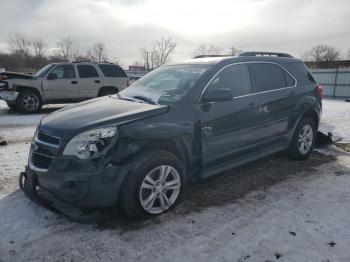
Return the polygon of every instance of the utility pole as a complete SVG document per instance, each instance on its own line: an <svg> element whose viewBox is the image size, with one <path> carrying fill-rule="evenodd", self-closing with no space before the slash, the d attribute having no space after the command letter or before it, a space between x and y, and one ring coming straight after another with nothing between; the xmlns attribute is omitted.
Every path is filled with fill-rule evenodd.
<svg viewBox="0 0 350 262"><path fill-rule="evenodd" d="M231 48L228 48L231 50L231 54L232 56L236 55L236 49L233 45Z"/></svg>

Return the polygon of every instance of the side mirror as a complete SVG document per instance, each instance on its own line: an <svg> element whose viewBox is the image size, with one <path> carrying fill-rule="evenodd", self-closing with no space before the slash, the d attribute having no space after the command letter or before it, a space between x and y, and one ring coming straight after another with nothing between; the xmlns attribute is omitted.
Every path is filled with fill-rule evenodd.
<svg viewBox="0 0 350 262"><path fill-rule="evenodd" d="M57 74L55 73L49 73L49 75L47 77L48 80L53 80L57 79Z"/></svg>
<svg viewBox="0 0 350 262"><path fill-rule="evenodd" d="M229 89L213 89L215 90L211 90L203 97L203 101L206 102L211 102L228 101L233 100L233 94L231 90Z"/></svg>

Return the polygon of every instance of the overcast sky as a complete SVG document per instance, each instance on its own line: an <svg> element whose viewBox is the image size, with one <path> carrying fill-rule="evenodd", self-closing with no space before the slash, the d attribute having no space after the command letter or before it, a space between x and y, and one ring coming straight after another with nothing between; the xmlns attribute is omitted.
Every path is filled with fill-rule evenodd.
<svg viewBox="0 0 350 262"><path fill-rule="evenodd" d="M86 48L93 43L99 41L105 42L108 54L111 59L117 58L124 67L140 59L139 48L162 36L172 36L178 44L176 52L172 57L172 61L189 58L196 47L202 44L212 44L220 46L228 53L231 46L249 50L283 51L298 56L304 51L315 44L322 43L333 45L340 49L344 59L350 46L350 0L171 0L35 0L1 0L0 29L0 51L8 51L7 40L10 34L16 32L25 34L28 36L44 38L50 48L54 48L58 40L69 35L79 40L82 49Z"/></svg>

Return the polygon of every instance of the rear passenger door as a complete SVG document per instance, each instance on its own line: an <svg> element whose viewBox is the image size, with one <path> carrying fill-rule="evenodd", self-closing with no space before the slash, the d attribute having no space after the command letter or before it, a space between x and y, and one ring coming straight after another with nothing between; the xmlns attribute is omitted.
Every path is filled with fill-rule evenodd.
<svg viewBox="0 0 350 262"><path fill-rule="evenodd" d="M259 139L263 139L267 142L270 141L272 145L276 145L279 143L284 143L288 141L287 136L288 126L289 120L293 113L296 102L296 96L295 92L296 80L282 67L276 63L268 62L253 62L251 65L257 88L261 101L260 109L263 121L259 135Z"/></svg>
<svg viewBox="0 0 350 262"><path fill-rule="evenodd" d="M98 93L103 84L102 83L99 75L96 69L93 65L77 65L77 69L79 77L79 85L80 91L79 93L81 98L93 98L98 96Z"/></svg>

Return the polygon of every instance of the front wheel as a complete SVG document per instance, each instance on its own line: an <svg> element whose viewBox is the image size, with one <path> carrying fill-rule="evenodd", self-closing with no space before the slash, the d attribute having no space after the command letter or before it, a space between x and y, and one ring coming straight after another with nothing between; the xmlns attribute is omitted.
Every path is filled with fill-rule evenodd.
<svg viewBox="0 0 350 262"><path fill-rule="evenodd" d="M175 206L181 197L184 188L185 180L185 168L181 161L174 155L168 152L159 150L153 152L149 152L134 161L136 167L126 182L122 192L122 198L121 205L128 216L139 219L150 217L161 214L169 210Z"/></svg>
<svg viewBox="0 0 350 262"><path fill-rule="evenodd" d="M300 120L294 132L290 146L288 150L288 155L292 158L298 160L302 160L307 158L311 153L315 143L316 134L317 130L316 129L314 120L310 118L306 117L305 117Z"/></svg>
<svg viewBox="0 0 350 262"><path fill-rule="evenodd" d="M42 101L40 95L39 95L35 92L28 90L29 91L24 91L20 92L17 98L16 103L16 108L18 108L21 112L26 114L31 113L35 113L39 111L41 109L42 105Z"/></svg>

